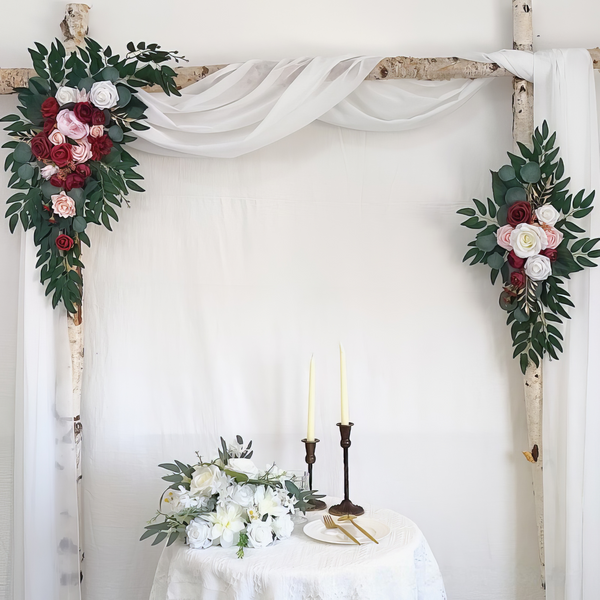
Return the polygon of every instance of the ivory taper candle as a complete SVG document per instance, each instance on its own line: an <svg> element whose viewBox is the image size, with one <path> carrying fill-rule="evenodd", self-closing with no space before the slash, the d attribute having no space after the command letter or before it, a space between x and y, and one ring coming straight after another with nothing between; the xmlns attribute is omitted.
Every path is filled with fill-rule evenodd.
<svg viewBox="0 0 600 600"><path fill-rule="evenodd" d="M345 353L342 345L340 342L340 370L341 392L341 425L349 425L348 399L347 392L346 369Z"/></svg>
<svg viewBox="0 0 600 600"><path fill-rule="evenodd" d="M314 356L311 356L309 371L309 385L308 408L308 414L307 433L306 440L310 442L314 441L315 437L314 431L315 409L315 365Z"/></svg>

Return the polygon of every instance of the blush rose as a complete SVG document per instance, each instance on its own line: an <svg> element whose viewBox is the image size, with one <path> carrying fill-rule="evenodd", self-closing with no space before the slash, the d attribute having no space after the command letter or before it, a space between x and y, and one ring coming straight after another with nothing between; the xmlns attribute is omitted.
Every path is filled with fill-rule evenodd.
<svg viewBox="0 0 600 600"><path fill-rule="evenodd" d="M51 196L53 212L61 217L66 218L75 216L76 212L76 209L74 200L63 192Z"/></svg>
<svg viewBox="0 0 600 600"><path fill-rule="evenodd" d="M498 229L496 233L497 241L498 245L503 248L509 251L513 249L509 239L514 228L509 225L504 225Z"/></svg>
<svg viewBox="0 0 600 600"><path fill-rule="evenodd" d="M86 137L89 133L89 126L83 123L76 117L74 112L66 109L59 112L56 118L58 130L67 137L77 140Z"/></svg>

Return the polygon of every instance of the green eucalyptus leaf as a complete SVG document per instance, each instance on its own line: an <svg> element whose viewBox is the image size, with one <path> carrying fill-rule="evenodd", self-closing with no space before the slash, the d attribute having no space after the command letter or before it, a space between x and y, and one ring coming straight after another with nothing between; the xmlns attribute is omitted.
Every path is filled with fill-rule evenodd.
<svg viewBox="0 0 600 600"><path fill-rule="evenodd" d="M507 190L505 196L505 200L507 205L511 205L517 202L522 201L527 201L527 194L524 188L520 187L512 187Z"/></svg>
<svg viewBox="0 0 600 600"><path fill-rule="evenodd" d="M87 226L87 223L84 217L80 216L75 216L73 220L73 224L72 224L74 231L79 233L83 231L84 231Z"/></svg>
<svg viewBox="0 0 600 600"><path fill-rule="evenodd" d="M40 187L44 198L49 199L53 195L60 194L61 188L56 187L52 185L49 181L42 182Z"/></svg>
<svg viewBox="0 0 600 600"><path fill-rule="evenodd" d="M19 168L17 172L19 176L22 180L28 180L32 178L34 174L34 168L28 163L24 164L22 164Z"/></svg>
<svg viewBox="0 0 600 600"><path fill-rule="evenodd" d="M498 172L500 179L505 182L510 181L516 178L516 173L514 168L510 165L503 165Z"/></svg>
<svg viewBox="0 0 600 600"><path fill-rule="evenodd" d="M497 243L497 239L495 234L489 234L485 235L481 235L477 237L476 242L477 248L483 251L488 252L492 250L496 247Z"/></svg>
<svg viewBox="0 0 600 600"><path fill-rule="evenodd" d="M121 108L127 106L131 99L132 95L130 89L122 85L117 85L117 89L119 96L119 98L117 106Z"/></svg>
<svg viewBox="0 0 600 600"><path fill-rule="evenodd" d="M501 269L505 261L503 256L496 252L487 257L487 263L491 268L499 270Z"/></svg>
<svg viewBox="0 0 600 600"><path fill-rule="evenodd" d="M536 183L540 180L541 176L541 172L540 165L535 162L527 162L520 170L520 174L521 178L528 183Z"/></svg>
<svg viewBox="0 0 600 600"><path fill-rule="evenodd" d="M92 87L95 82L93 78L89 77L85 77L87 78L82 79L78 82L77 87L81 90L85 90L88 92L90 91Z"/></svg>
<svg viewBox="0 0 600 600"><path fill-rule="evenodd" d="M117 82L119 78L119 72L117 68L110 66L102 69L98 75L101 80L109 81L113 83Z"/></svg>
<svg viewBox="0 0 600 600"><path fill-rule="evenodd" d="M112 125L108 130L108 134L110 138L111 139L115 142L121 142L123 138L123 132L121 128L117 125Z"/></svg>
<svg viewBox="0 0 600 600"><path fill-rule="evenodd" d="M24 142L19 142L13 152L13 156L15 161L19 163L29 163L33 158L30 145Z"/></svg>

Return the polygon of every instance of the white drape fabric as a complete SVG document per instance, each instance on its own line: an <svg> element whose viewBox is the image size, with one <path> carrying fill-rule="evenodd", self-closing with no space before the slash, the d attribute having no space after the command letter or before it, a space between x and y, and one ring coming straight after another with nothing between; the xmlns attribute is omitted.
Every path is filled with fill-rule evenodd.
<svg viewBox="0 0 600 600"><path fill-rule="evenodd" d="M63 307L54 311L39 282L39 271L35 269L36 249L33 243L33 230L22 235L17 377L15 412L14 526L13 565L14 600L80 600L78 516L71 377L71 361L67 328L67 316Z"/></svg>
<svg viewBox="0 0 600 600"><path fill-rule="evenodd" d="M344 127L367 131L399 131L417 128L445 115L458 108L490 80L485 79L438 82L414 81L363 81L382 58L378 57L343 57L284 60L277 62L253 61L229 66L182 90L182 97L140 92L140 97L149 107L147 113L150 130L138 132L139 139L132 145L144 151L173 156L237 157L272 143L317 120Z"/></svg>
<svg viewBox="0 0 600 600"><path fill-rule="evenodd" d="M547 600L594 600L600 593L600 484L600 371L600 268L575 274L568 284L576 308L571 311L573 317L565 329L564 353L559 362L546 363L544 367L544 466ZM534 84L535 94L535 117L538 125L545 119L557 133L557 140L566 168L566 175L571 177L570 190L575 193L582 189L600 191L600 167L596 95L592 59L586 49L543 51L535 54ZM600 237L600 211L598 207L581 223L590 238Z"/></svg>
<svg viewBox="0 0 600 600"><path fill-rule="evenodd" d="M378 61L378 57L344 57L340 59L303 59L273 63L252 62L227 68L184 90L183 98L169 98L159 95L143 95L149 106L150 131L142 132L137 148L166 156L238 157L283 139L315 120L366 131L407 130L424 125L456 109L481 88L484 82L360 82ZM36 273L32 243L23 248L22 281L22 363L18 378L20 389L16 418L15 487L15 599L36 600L40 597L72 600L78 593L76 559L76 476L69 391L68 343L64 313L51 310ZM550 600L564 600L559 591L562 579L573 594L577 589L589 595L567 597L589 599L598 574L587 565L596 559L598 508L595 472L596 441L588 433L598 422L598 409L593 402L597 389L593 365L598 349L592 344L599 318L590 299L597 298L598 286L595 273L587 280L582 275L573 289L578 307L568 336L566 357L546 369L548 380L561 379L546 395L548 402L545 418L546 480L549 584L548 593ZM592 155L596 123L592 123L591 71L572 67L569 53L553 55L536 55L536 116L547 110L551 128L557 127L568 169L581 169L578 186L588 188L599 185L593 172L598 159ZM224 199L217 186L213 191L214 207L204 195L200 210L189 204L187 214L173 204L170 214L177 218L166 228L168 238L177 239L182 220L212 222L224 236L198 249L205 286L244 285L244 264L249 260L247 242L268 222L278 224L277 211L265 213L263 200L245 197L242 189L236 188L234 195ZM86 356L87 396L88 418L112 440L112 445L105 456L126 444L125 437L135 437L142 410L130 414L127 429L103 430L93 413L109 401L100 393L105 383L88 374L103 357L102 328L95 330L99 338L86 341L100 356ZM230 400L213 377L231 378L226 364L217 364L215 372L202 375L209 386L199 386L204 397L226 405ZM507 51L490 55L521 75L530 73L531 57ZM243 398L248 392L242 375L228 392L236 399L238 414L244 414ZM184 427L176 418L170 430L152 429L151 438L160 445ZM123 388L113 388L113 395L129 389L123 403L131 402L139 387L124 373ZM216 420L215 407L205 402L201 417L189 406L189 419ZM120 542L100 535L93 521L101 511L85 512L90 530L112 547ZM380 284L396 277L400 266L383 262ZM236 163L238 168L251 168L274 176L271 167L258 161ZM126 477L112 480L107 472L102 475L103 485L122 490ZM363 169L359 154L350 154L346 172ZM362 302L354 318L364 319L363 310L378 311L377 302ZM144 229L135 229L131 244L153 244L153 239L144 239ZM179 275L171 283L186 280L197 268L189 264L190 269L162 275ZM148 444L140 445L136 467L149 461ZM176 411L180 399L164 381L166 395ZM220 167L221 180L239 177L233 167ZM176 321L184 317L176 303L164 307ZM578 101L588 112L572 109L576 99L572 89L587 91ZM386 219L385 212L371 215L374 227L381 228ZM228 361L234 360L239 346L229 345ZM94 447L104 440L93 440L85 451L94 456ZM375 185L369 191L373 199L385 191ZM257 217L252 235L247 228L248 218ZM190 371L197 368L197 358L188 356ZM285 371L278 371L275 359L273 377L285 377ZM147 313L146 326L157 327L153 317ZM365 210L360 193L354 209ZM141 340L147 338L142 330L130 332ZM126 244L123 255L130 259L133 249ZM438 235L454 226L449 218ZM237 198L243 198L244 209L238 214ZM205 422L203 432L219 433ZM463 179L471 179L474 170L466 169ZM455 190L457 200L470 190ZM170 198L172 187L163 189L164 198ZM438 167L436 177L451 176ZM397 173L399 178L410 177L410 170ZM355 244L355 237L348 232L347 244ZM204 356L207 368L212 364L208 352ZM357 189L365 191L364 182L356 181ZM271 393L283 392L271 382ZM184 396L199 392L185 387ZM111 431L121 431L121 438L113 438ZM85 309L92 315L96 309L94 304ZM506 340L502 340L502 355L506 354ZM263 223L260 218L271 214L271 220ZM226 307L233 297L222 297ZM293 346L289 338L281 349ZM585 142L588 154L580 154ZM323 288L320 292L326 300L328 292ZM208 324L214 315L204 314ZM355 256L361 266L365 257ZM298 262L299 273L307 267ZM122 289L110 287L118 296ZM439 143L437 138L431 137L430 144ZM114 510L109 520L119 518ZM288 269L283 263L274 269ZM211 301L200 296L197 302ZM248 319L257 318L250 310ZM230 227L238 232L232 238ZM166 320L160 327L172 326ZM111 531L110 521L103 526ZM156 342L148 338L148 347ZM400 245L392 250L402 252Z"/></svg>

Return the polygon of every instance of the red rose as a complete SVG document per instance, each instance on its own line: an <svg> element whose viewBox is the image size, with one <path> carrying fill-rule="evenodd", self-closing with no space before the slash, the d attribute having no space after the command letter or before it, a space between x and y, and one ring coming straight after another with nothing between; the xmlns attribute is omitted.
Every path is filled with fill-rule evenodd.
<svg viewBox="0 0 600 600"><path fill-rule="evenodd" d="M555 262L556 261L558 257L558 253L557 249L553 249L549 248L543 250L539 253L549 258L551 262Z"/></svg>
<svg viewBox="0 0 600 600"><path fill-rule="evenodd" d="M89 177L91 175L91 171L90 167L86 164L78 164L76 168L76 172L83 176L85 178Z"/></svg>
<svg viewBox="0 0 600 600"><path fill-rule="evenodd" d="M53 146L44 133L38 133L31 141L31 146L32 152L39 160L49 158Z"/></svg>
<svg viewBox="0 0 600 600"><path fill-rule="evenodd" d="M84 186L85 182L85 177L78 172L74 172L67 175L65 180L64 187L67 192L74 188L80 188Z"/></svg>
<svg viewBox="0 0 600 600"><path fill-rule="evenodd" d="M87 138L91 142L92 150L92 160L100 160L101 158L109 153L113 146L113 143L106 133L102 136L97 138Z"/></svg>
<svg viewBox="0 0 600 600"><path fill-rule="evenodd" d="M56 120L54 117L50 117L45 120L43 128L43 132L47 135L48 135L55 129L56 125Z"/></svg>
<svg viewBox="0 0 600 600"><path fill-rule="evenodd" d="M522 269L525 263L525 259L520 258L513 252L515 251L511 251L508 256L508 261L511 267L515 268L516 269Z"/></svg>
<svg viewBox="0 0 600 600"><path fill-rule="evenodd" d="M54 97L49 97L43 102L41 106L41 110L42 116L46 118L51 117L56 117L59 111L59 105L57 101Z"/></svg>
<svg viewBox="0 0 600 600"><path fill-rule="evenodd" d="M106 117L103 111L99 109L95 108L94 108L92 113L91 120L91 124L94 125L104 125L106 120Z"/></svg>
<svg viewBox="0 0 600 600"><path fill-rule="evenodd" d="M55 187L62 188L64 181L57 176L58 175L53 175L50 179L50 183Z"/></svg>
<svg viewBox="0 0 600 600"><path fill-rule="evenodd" d="M530 221L532 212L531 209L531 205L526 201L519 201L510 206L508 210L507 219L508 224L514 227L521 223L527 223Z"/></svg>
<svg viewBox="0 0 600 600"><path fill-rule="evenodd" d="M92 123L92 118L94 111L94 107L88 102L80 102L75 104L73 111L76 117L83 123L88 124Z"/></svg>
<svg viewBox="0 0 600 600"><path fill-rule="evenodd" d="M64 234L60 234L56 239L55 243L58 249L64 251L69 251L73 247L74 243L72 238Z"/></svg>
<svg viewBox="0 0 600 600"><path fill-rule="evenodd" d="M59 167L64 167L71 162L72 158L72 148L70 144L66 143L62 143L55 146L51 149L50 157L55 163Z"/></svg>
<svg viewBox="0 0 600 600"><path fill-rule="evenodd" d="M523 272L521 271L516 271L511 274L511 284L516 287L519 288L523 287L525 283L525 276Z"/></svg>

